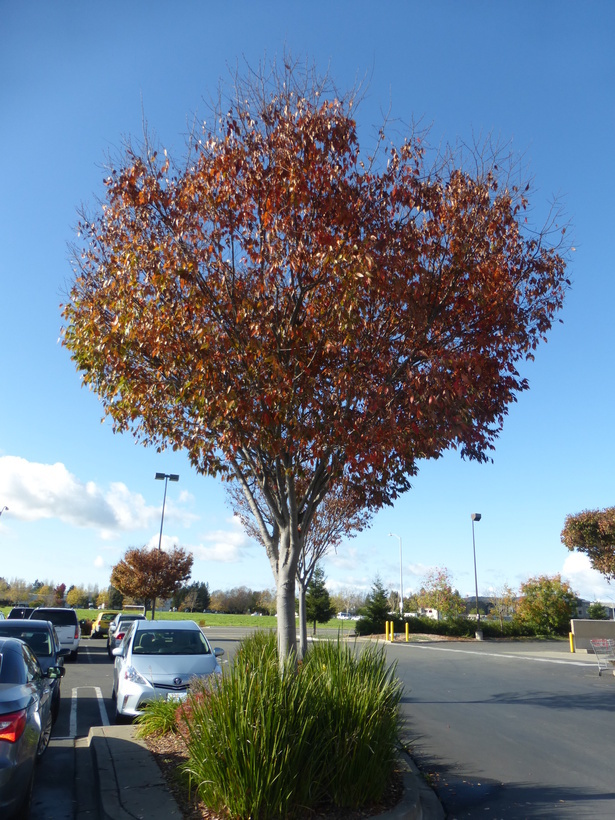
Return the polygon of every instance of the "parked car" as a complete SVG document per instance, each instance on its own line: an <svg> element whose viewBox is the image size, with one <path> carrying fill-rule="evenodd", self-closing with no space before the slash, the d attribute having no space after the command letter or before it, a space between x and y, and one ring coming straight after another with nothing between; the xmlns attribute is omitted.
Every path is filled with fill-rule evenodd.
<svg viewBox="0 0 615 820"><path fill-rule="evenodd" d="M64 666L64 658L70 654L70 650L61 648L60 640L55 628L49 621L26 619L19 620L11 619L0 623L0 637L11 637L20 639L28 645L36 657L43 672L46 673L51 666ZM54 724L57 718L60 706L61 689L61 677L51 680L52 698L52 715Z"/></svg>
<svg viewBox="0 0 615 820"><path fill-rule="evenodd" d="M60 639L61 648L70 650L69 659L75 661L77 660L81 634L81 630L76 611L70 608L52 607L47 608L38 608L33 611L30 616L31 619L44 620L50 621L54 626Z"/></svg>
<svg viewBox="0 0 615 820"><path fill-rule="evenodd" d="M52 698L50 682L64 674L64 667L52 666L44 674L32 650L23 641L13 638L0 638L0 818L27 817L33 786L35 761L42 756L48 747L52 726L51 702Z"/></svg>
<svg viewBox="0 0 615 820"><path fill-rule="evenodd" d="M206 637L194 621L153 621L137 620L131 626L120 646L113 650L114 659L114 671L113 696L116 704L116 718L137 716L149 702L158 699L181 701L186 697L192 678L222 673L218 659L225 651L218 648L212 649Z"/></svg>
<svg viewBox="0 0 615 820"><path fill-rule="evenodd" d="M130 625L136 620L145 620L145 615L136 613L120 613L110 622L107 637L107 651L111 659L113 656L111 652L120 645Z"/></svg>
<svg viewBox="0 0 615 820"><path fill-rule="evenodd" d="M107 636L110 624L119 613L117 610L101 610L92 625L91 634L91 638L103 638Z"/></svg>
<svg viewBox="0 0 615 820"><path fill-rule="evenodd" d="M18 606L11 609L8 615L8 619L28 619L34 610L34 607L26 607Z"/></svg>

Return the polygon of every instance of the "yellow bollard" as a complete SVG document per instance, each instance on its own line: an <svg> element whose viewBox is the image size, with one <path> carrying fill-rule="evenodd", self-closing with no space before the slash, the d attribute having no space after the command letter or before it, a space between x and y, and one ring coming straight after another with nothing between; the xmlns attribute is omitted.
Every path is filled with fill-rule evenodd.
<svg viewBox="0 0 615 820"><path fill-rule="evenodd" d="M390 623L390 638L391 642L394 642L395 638L394 629L394 623L392 620Z"/></svg>
<svg viewBox="0 0 615 820"><path fill-rule="evenodd" d="M574 640L574 636L572 632L569 632L570 651L571 653L575 653Z"/></svg>
<svg viewBox="0 0 615 820"><path fill-rule="evenodd" d="M405 638L406 642L409 642L409 624L406 620L405 627Z"/></svg>
<svg viewBox="0 0 615 820"><path fill-rule="evenodd" d="M389 631L388 633L389 627L389 622L387 621L385 621L385 641L388 641L389 639Z"/></svg>

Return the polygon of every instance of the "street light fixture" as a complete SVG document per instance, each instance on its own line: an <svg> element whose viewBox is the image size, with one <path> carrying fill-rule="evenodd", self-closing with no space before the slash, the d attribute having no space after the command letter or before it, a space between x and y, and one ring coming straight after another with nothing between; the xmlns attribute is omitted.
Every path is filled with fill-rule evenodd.
<svg viewBox="0 0 615 820"><path fill-rule="evenodd" d="M164 516L166 500L167 487L168 481L176 482L180 479L178 474L167 474L158 472L154 475L156 480L165 480L165 485L162 509L160 532L158 549L161 550L161 544L163 529Z"/></svg>
<svg viewBox="0 0 615 820"><path fill-rule="evenodd" d="M477 575L476 558L475 542L474 523L480 521L482 517L480 513L471 513L472 527L473 553L474 564L475 586L476 614L477 612L477 637L480 630L480 617L478 593Z"/></svg>
<svg viewBox="0 0 615 820"><path fill-rule="evenodd" d="M1 510L0 508L0 517L4 511L8 511L9 510L8 506L3 506Z"/></svg>
<svg viewBox="0 0 615 820"><path fill-rule="evenodd" d="M403 575L402 552L402 540L400 536L393 533L389 533L389 537L394 537L399 540L400 562L400 600L399 604L400 608L400 614L403 619Z"/></svg>

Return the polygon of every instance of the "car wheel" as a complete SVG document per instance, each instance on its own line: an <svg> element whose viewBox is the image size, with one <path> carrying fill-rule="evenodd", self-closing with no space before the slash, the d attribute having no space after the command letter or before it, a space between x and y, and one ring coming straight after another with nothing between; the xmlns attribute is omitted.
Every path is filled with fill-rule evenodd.
<svg viewBox="0 0 615 820"><path fill-rule="evenodd" d="M75 651L72 651L69 657L69 659L73 662L77 662L78 658L78 650L73 650Z"/></svg>
<svg viewBox="0 0 615 820"><path fill-rule="evenodd" d="M49 744L53 723L51 709L47 715L45 722L42 728L37 750L37 760L40 760L47 749Z"/></svg>

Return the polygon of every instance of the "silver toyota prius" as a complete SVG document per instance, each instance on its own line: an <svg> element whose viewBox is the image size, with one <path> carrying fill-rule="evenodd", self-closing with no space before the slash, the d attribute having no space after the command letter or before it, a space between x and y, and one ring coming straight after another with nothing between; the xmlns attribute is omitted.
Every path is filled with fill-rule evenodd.
<svg viewBox="0 0 615 820"><path fill-rule="evenodd" d="M206 637L194 621L176 621L166 620L154 621L138 620L133 623L119 646L113 650L114 662L114 672L113 697L115 701L117 719L138 716L148 702L158 699L181 701L186 697L193 678L222 673L218 659L225 651L218 648L212 649Z"/></svg>

